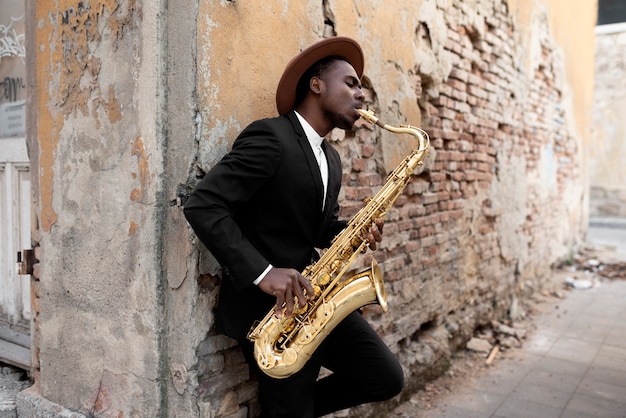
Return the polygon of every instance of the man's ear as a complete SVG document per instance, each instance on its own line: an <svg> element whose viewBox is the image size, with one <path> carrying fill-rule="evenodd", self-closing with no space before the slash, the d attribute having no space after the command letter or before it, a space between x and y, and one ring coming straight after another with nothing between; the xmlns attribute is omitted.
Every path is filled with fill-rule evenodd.
<svg viewBox="0 0 626 418"><path fill-rule="evenodd" d="M321 90L321 85L319 85L323 82L319 79L321 78L315 76L310 79L310 83L309 83L311 91L316 94L320 94Z"/></svg>

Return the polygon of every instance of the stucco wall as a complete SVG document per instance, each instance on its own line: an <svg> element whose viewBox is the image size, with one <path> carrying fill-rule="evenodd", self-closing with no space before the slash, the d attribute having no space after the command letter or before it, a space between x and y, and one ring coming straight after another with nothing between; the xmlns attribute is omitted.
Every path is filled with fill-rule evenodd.
<svg viewBox="0 0 626 418"><path fill-rule="evenodd" d="M560 2L533 2L533 8L499 0L449 1L212 1L147 2L139 0L102 0L88 3L67 0L52 4L29 2L31 43L30 78L37 87L28 107L37 125L29 127L32 159L40 166L36 192L40 265L35 276L36 385L19 400L22 411L53 408L47 402L92 416L254 416L258 408L255 383L234 341L215 332L213 315L221 271L184 221L181 205L198 180L228 149L238 132L254 119L275 114L274 88L288 59L317 39L340 33L360 40L366 55L364 79L369 105L391 126L408 122L426 129L434 146L422 172L417 173L388 216L382 249L359 258L358 266L375 256L384 269L390 309L385 315L372 306L365 313L400 359L408 378L404 398L440 370L453 351L461 347L476 326L517 312L525 296L538 288L553 263L569 255L584 234L586 189L585 172L589 125L582 115L589 106L587 91L593 72L592 61L575 61L583 69L571 74L571 47L560 41L575 31L593 38L594 4L578 3L575 27L560 25ZM354 132L332 131L330 139L343 157L342 215L349 218L384 181L386 175L407 152L411 142L360 122ZM378 416L395 402L351 410L351 416ZM584 43L576 53L592 54Z"/></svg>
<svg viewBox="0 0 626 418"><path fill-rule="evenodd" d="M41 398L82 413L100 416L157 416L163 411L160 379L163 361L162 338L165 327L162 305L161 237L162 183L164 152L164 58L161 52L163 18L158 7L144 7L140 2L108 0L85 2L68 0L56 2L27 2L28 45L27 60L29 79L37 88L30 88L28 140L31 159L35 164L35 199L37 219L34 237L40 262L34 274L33 294L35 309L33 343L35 385L32 399ZM23 416L42 416L43 412L23 410Z"/></svg>

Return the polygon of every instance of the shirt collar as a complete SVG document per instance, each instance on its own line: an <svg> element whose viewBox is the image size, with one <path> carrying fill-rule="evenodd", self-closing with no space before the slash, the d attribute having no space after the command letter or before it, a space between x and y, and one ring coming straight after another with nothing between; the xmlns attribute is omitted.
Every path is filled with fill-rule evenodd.
<svg viewBox="0 0 626 418"><path fill-rule="evenodd" d="M306 136L313 148L321 146L322 142L323 142L324 138L320 136L304 117L300 115L297 111L294 111L304 130Z"/></svg>

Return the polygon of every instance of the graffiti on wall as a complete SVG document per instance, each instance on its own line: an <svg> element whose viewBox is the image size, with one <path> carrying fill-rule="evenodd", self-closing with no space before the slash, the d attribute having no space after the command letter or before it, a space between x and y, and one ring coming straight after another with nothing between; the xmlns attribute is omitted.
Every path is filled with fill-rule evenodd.
<svg viewBox="0 0 626 418"><path fill-rule="evenodd" d="M24 63L25 55L25 33L18 34L13 27L13 24L22 20L24 16L17 18L11 17L11 22L8 26L0 24L0 57L12 56L16 56L21 58Z"/></svg>
<svg viewBox="0 0 626 418"><path fill-rule="evenodd" d="M22 77L5 77L4 80L0 81L0 102L5 101L13 102L17 101L20 92L26 88L26 86Z"/></svg>
<svg viewBox="0 0 626 418"><path fill-rule="evenodd" d="M11 16L9 25L0 24L0 59L7 58L7 63L3 62L0 71L0 138L8 137L25 136L25 100L26 84L23 75L26 54L25 47L25 33L17 33L16 26L20 29L24 16L16 18ZM12 62L12 58L22 60L16 67Z"/></svg>

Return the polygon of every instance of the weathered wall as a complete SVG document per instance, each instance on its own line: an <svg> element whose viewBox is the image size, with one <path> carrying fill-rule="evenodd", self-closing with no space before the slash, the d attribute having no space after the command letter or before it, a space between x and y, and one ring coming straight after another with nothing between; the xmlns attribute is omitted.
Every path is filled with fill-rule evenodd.
<svg viewBox="0 0 626 418"><path fill-rule="evenodd" d="M353 1L255 2L188 0L171 3L119 0L81 2L66 0L52 5L31 1L31 33L36 34L33 80L40 87L28 106L39 117L32 131L32 158L39 163L37 210L41 246L37 293L37 386L20 401L22 409L46 408L44 400L95 416L254 416L258 408L255 383L234 341L215 332L213 315L221 271L184 221L181 204L201 176L226 152L239 131L255 118L275 115L274 90L284 65L296 52L326 35L349 35L361 41L366 55L364 81L370 106L390 125L409 122L427 130L434 146L423 171L417 173L387 218L383 249L360 258L357 264L364 266L373 255L382 263L391 310L384 315L374 306L365 313L403 363L408 378L404 397L436 374L479 324L518 313L519 299L538 288L553 262L568 256L584 234L586 189L585 170L589 124L583 116L590 105L587 88L593 73L592 60L575 60L582 69L571 72L570 54L594 55L584 43L575 52L565 40L574 32L593 37L595 6L579 0L566 14L563 1L513 2L494 0ZM344 159L343 215L349 217L384 181L386 175L408 151L409 142L360 122L354 132L333 131L330 138ZM352 410L351 416L379 416L391 402ZM561 18L578 20L576 27L555 25Z"/></svg>
<svg viewBox="0 0 626 418"><path fill-rule="evenodd" d="M586 224L586 192L584 146L589 140L590 81L592 77L594 7L581 1L577 8L563 2L525 3L510 11L506 3L496 1L454 2L327 2L318 9L310 5L295 10L283 4L282 15L271 9L273 26L294 32L289 19L310 24L310 35L297 40L287 39L279 50L270 42L256 43L261 56L272 55L273 61L250 59L240 63L246 70L227 82L240 57L225 58L210 47L225 44L230 52L247 39L267 37L267 28L255 29L246 24L253 16L265 22L263 12L234 3L200 5L198 63L212 62L198 68L199 108L204 109L197 161L199 176L215 162L247 120L273 114L273 90L283 64L298 50L325 34L336 33L360 39L366 55L365 83L372 107L391 125L409 121L429 131L435 147L423 173L416 177L387 219L383 250L374 254L383 265L392 312L381 316L377 308L368 309L369 317L400 358L409 377L406 393L424 383L424 379L438 372L453 351L468 338L474 328L494 318L517 314L518 298L539 287L553 262L570 254L580 240ZM344 160L343 216L349 216L362 206L361 200L383 183L385 174L407 153L406 144L386 132L372 131L363 123L354 133L333 132L332 138ZM233 341L211 331L197 350L200 406L223 415L243 416L257 408L247 370ZM214 296L219 280L219 269L199 246L199 284ZM222 89L233 82L242 91L261 91L243 104ZM352 411L354 416L379 415L369 406ZM246 29L237 32L233 14ZM250 110L250 118L231 118ZM365 266L368 256L358 261Z"/></svg>
<svg viewBox="0 0 626 418"><path fill-rule="evenodd" d="M164 411L161 379L164 321L161 262L162 242L161 227L164 124L164 73L162 4L158 2L143 4L134 0L104 0L80 1L63 0L55 2L31 1L27 3L29 49L27 54L30 82L35 84L29 106L30 125L28 131L31 158L36 164L35 196L38 225L39 260L33 292L35 298L34 371L36 382L22 406L22 416L44 416L37 400L42 399L91 416L158 416Z"/></svg>
<svg viewBox="0 0 626 418"><path fill-rule="evenodd" d="M590 215L595 216L611 216L626 217L626 154L626 123L623 110L626 106L626 23L612 25L598 26L596 35L597 41L595 61L595 84L593 110L593 144L590 148L591 163L590 168Z"/></svg>
<svg viewBox="0 0 626 418"><path fill-rule="evenodd" d="M281 63L325 32L353 36L362 42L366 56L365 84L369 87L370 103L390 125L408 121L428 129L435 147L424 173L416 177L387 219L383 251L374 254L383 263L392 311L381 316L376 308L369 309L370 317L400 358L410 376L407 392L424 382L419 378L433 374L455 348L467 338L475 326L494 318L516 313L517 298L537 286L554 261L569 254L580 239L586 221L584 204L586 197L584 147L588 140L589 81L592 75L594 9L589 5L571 8L558 1L512 11L502 2L387 2L383 4L326 2L320 10L305 7L315 39L303 38L297 48L288 44L272 53ZM246 121L225 122L248 107L226 93L218 103L213 100L222 84L220 75L229 73L237 58L219 59L207 44L239 45L239 38L256 37L255 30L233 31L232 14L245 23L260 11L224 3L199 12L199 31L206 41L198 49L199 63L206 57L216 64L199 67L199 107L205 110L198 153L199 172L208 169ZM354 133L333 132L332 137L344 160L343 215L349 216L362 206L361 199L382 183L385 175L407 151L392 135L362 126ZM226 349L233 342L211 331L198 348L199 361L197 372L203 408L245 416L245 408L256 409L247 371L236 348ZM257 67L266 61L248 60L245 64L247 71L233 81L242 91L261 85L268 96L254 95L251 118L273 114L273 89L282 67L271 62L264 73ZM200 245L200 284L213 294L219 282L219 268L205 259ZM575 27L559 24L556 35L551 22L560 22L556 15L577 22ZM576 52L579 69L571 70L565 59ZM284 6L278 25L288 18L298 11ZM357 417L371 412L370 406L354 412ZM212 17L208 26L203 25L204 11ZM266 57L268 44L257 45ZM221 28L229 34L224 41Z"/></svg>

